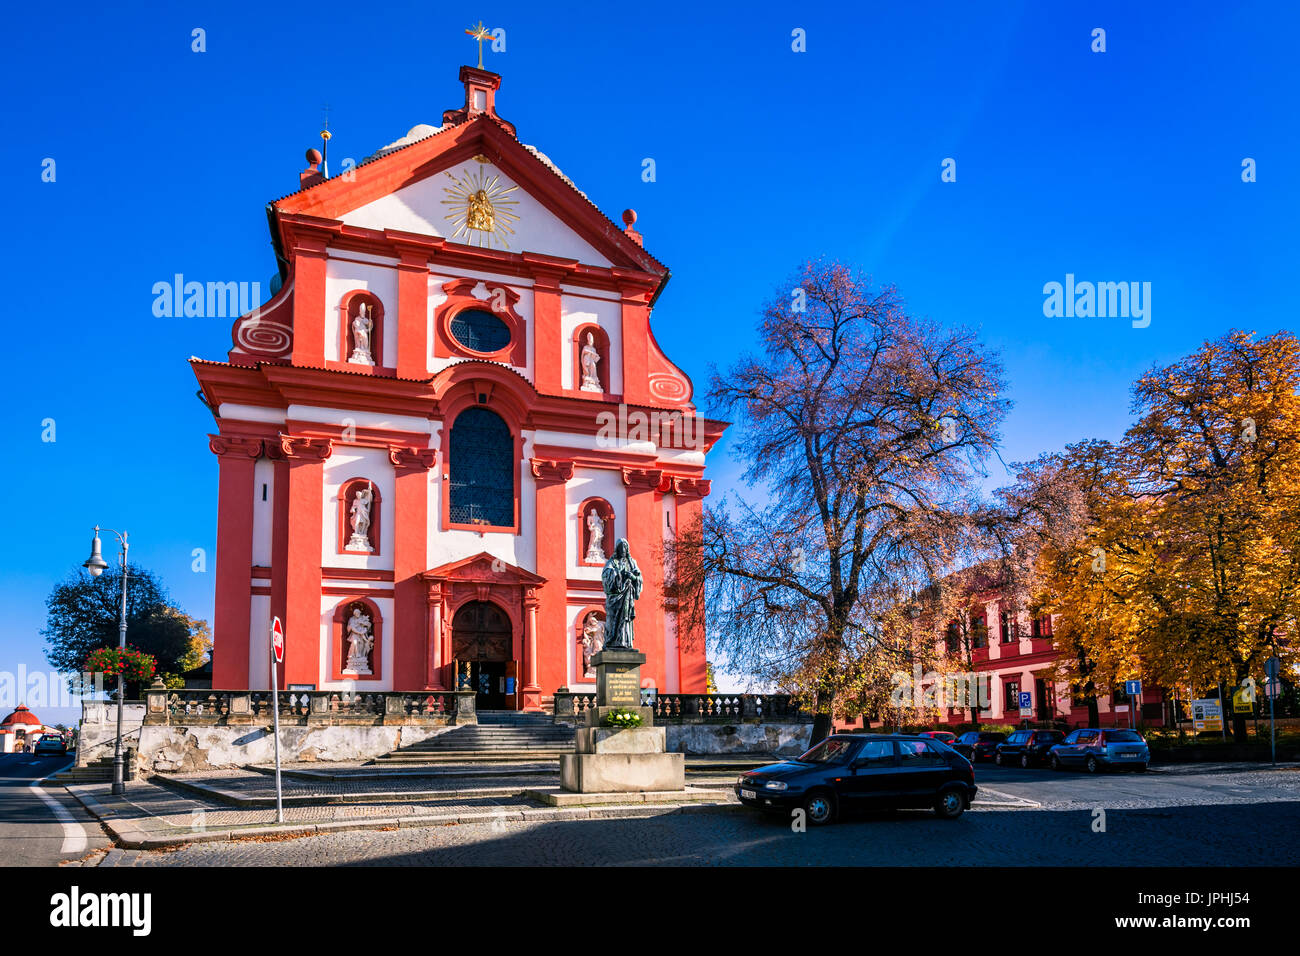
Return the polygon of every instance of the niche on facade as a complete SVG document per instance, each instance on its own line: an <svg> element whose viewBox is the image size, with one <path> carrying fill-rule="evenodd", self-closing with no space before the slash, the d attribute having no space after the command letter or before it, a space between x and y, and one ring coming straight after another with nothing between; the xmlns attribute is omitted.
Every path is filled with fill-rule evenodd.
<svg viewBox="0 0 1300 956"><path fill-rule="evenodd" d="M606 332L597 325L585 324L575 331L573 344L574 352L574 380L571 386L580 391L602 396L610 392L609 340Z"/></svg>
<svg viewBox="0 0 1300 956"><path fill-rule="evenodd" d="M585 566L602 566L612 556L615 537L614 514L612 506L602 498L589 498L582 503L579 509L580 525L578 564Z"/></svg>
<svg viewBox="0 0 1300 956"><path fill-rule="evenodd" d="M370 479L359 477L345 482L340 488L337 501L338 520L337 549L340 554L378 555L380 548L380 535L381 501L379 490Z"/></svg>
<svg viewBox="0 0 1300 956"><path fill-rule="evenodd" d="M378 297L365 290L354 290L345 294L340 301L340 357L346 364L369 367L382 366L382 327L384 312L382 304Z"/></svg>
<svg viewBox="0 0 1300 956"><path fill-rule="evenodd" d="M337 606L333 619L333 680L381 680L381 643L382 619L377 606L368 597L347 598Z"/></svg>

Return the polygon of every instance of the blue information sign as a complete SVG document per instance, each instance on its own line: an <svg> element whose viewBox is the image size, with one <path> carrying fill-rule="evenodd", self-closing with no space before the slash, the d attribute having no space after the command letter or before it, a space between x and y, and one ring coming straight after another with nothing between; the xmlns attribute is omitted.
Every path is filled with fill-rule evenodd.
<svg viewBox="0 0 1300 956"><path fill-rule="evenodd" d="M1140 680L1129 680L1125 682L1125 693L1130 696L1139 696L1142 692L1142 684Z"/></svg>
<svg viewBox="0 0 1300 956"><path fill-rule="evenodd" d="M1032 696L1030 692L1019 692L1019 705L1021 709L1032 709Z"/></svg>

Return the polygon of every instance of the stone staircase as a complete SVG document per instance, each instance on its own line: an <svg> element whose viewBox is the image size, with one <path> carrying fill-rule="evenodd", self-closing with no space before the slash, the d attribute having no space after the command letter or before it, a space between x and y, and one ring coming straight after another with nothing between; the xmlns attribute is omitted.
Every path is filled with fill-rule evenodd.
<svg viewBox="0 0 1300 956"><path fill-rule="evenodd" d="M91 783L111 783L113 778L113 758L111 754L93 761L81 768L74 764L45 780L47 786L61 787ZM130 768L134 766L135 751L127 750L123 752L125 774L130 780Z"/></svg>
<svg viewBox="0 0 1300 956"><path fill-rule="evenodd" d="M464 725L411 745L380 756L375 760L387 763L419 763L548 762L557 760L560 754L573 753L575 736L573 728L554 724L550 714L507 711L479 711L477 725Z"/></svg>

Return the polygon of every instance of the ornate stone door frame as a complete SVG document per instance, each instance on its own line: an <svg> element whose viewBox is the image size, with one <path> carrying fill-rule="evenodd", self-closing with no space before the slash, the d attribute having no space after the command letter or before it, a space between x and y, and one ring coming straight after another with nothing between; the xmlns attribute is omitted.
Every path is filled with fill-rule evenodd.
<svg viewBox="0 0 1300 956"><path fill-rule="evenodd" d="M510 620L513 634L513 659L521 662L522 690L516 693L524 711L541 711L541 696L537 678L537 591L547 579L484 552L476 555L427 570L420 575L426 586L428 626L426 648L426 689L445 689L455 678L446 671L451 661L452 620L460 607L471 601L489 601L499 606Z"/></svg>

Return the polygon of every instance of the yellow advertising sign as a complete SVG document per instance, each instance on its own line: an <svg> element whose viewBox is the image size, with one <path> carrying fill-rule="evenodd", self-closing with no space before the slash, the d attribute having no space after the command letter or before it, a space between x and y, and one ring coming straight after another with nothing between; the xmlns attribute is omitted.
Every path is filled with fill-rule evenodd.
<svg viewBox="0 0 1300 956"><path fill-rule="evenodd" d="M1192 700L1192 716L1195 731L1222 731L1224 728L1221 702L1217 699Z"/></svg>

